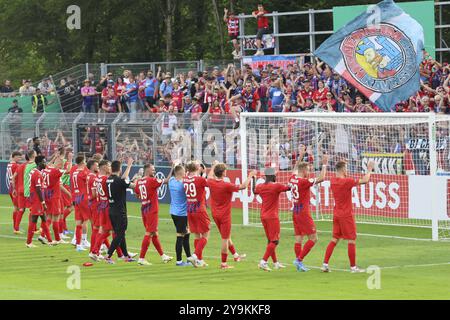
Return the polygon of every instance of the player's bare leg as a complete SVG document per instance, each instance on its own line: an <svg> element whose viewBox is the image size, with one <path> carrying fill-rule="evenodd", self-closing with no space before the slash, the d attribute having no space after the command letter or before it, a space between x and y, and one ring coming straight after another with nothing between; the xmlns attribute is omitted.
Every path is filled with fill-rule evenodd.
<svg viewBox="0 0 450 320"><path fill-rule="evenodd" d="M321 269L322 272L330 272L329 266L328 264L332 254L335 248L339 241L339 239L333 238L332 239L328 245L326 251L324 260L323 265Z"/></svg>

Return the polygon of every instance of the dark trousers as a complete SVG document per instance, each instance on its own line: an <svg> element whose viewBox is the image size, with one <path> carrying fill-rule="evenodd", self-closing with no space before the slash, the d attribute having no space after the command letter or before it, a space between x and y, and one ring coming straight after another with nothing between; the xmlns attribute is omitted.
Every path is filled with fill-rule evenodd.
<svg viewBox="0 0 450 320"><path fill-rule="evenodd" d="M128 253L126 243L125 235L127 228L128 222L126 213L118 213L110 212L110 218L114 233L115 233L115 237L111 243L110 247L108 251L108 257L112 257L117 247L120 247L125 257L128 257Z"/></svg>

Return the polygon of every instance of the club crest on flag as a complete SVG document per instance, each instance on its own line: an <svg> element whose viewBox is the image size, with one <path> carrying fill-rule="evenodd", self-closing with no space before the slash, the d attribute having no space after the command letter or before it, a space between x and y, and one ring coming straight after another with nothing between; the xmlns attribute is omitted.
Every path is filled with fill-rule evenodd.
<svg viewBox="0 0 450 320"><path fill-rule="evenodd" d="M366 88L374 92L386 93L400 87L411 79L417 71L416 61L416 54L411 40L400 30L392 25L384 23L376 27L367 27L356 30L343 40L340 47L347 69L353 78Z"/></svg>

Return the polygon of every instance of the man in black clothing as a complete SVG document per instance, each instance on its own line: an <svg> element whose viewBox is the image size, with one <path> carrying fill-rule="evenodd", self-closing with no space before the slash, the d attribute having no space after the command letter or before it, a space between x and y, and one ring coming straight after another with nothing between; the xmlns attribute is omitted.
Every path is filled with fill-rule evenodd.
<svg viewBox="0 0 450 320"><path fill-rule="evenodd" d="M9 124L11 137L14 139L20 139L21 137L21 126L22 118L19 113L23 113L23 109L18 105L18 101L19 100L15 99L13 100L13 104L8 110L9 115L10 113Z"/></svg>
<svg viewBox="0 0 450 320"><path fill-rule="evenodd" d="M43 155L42 154L40 147L40 144L41 142L39 137L34 137L33 140L33 150L36 152L37 156Z"/></svg>
<svg viewBox="0 0 450 320"><path fill-rule="evenodd" d="M127 228L128 221L127 220L126 195L126 190L129 188L134 189L134 184L130 183L129 176L133 160L130 156L127 163L127 167L123 175L121 175L122 171L122 165L120 161L113 161L111 165L112 174L108 178L106 182L108 192L109 204L109 214L112 227L116 236L113 240L108 251L108 255L105 261L110 264L116 263L111 258L117 247L121 247L126 262L132 262L137 261L132 258L127 250L125 235Z"/></svg>

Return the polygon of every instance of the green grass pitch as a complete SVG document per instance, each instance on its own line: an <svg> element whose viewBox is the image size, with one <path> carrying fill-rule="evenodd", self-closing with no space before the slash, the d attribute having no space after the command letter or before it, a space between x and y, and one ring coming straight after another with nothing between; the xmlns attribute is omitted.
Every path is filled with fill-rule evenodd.
<svg viewBox="0 0 450 320"><path fill-rule="evenodd" d="M318 222L319 242L304 262L313 269L306 273L298 273L292 265L294 240L292 225L287 223L282 225L281 241L277 251L280 261L287 264L287 269L265 273L257 269L257 264L264 251L266 243L262 227L243 227L241 210L234 210L232 236L238 251L248 255L246 261L238 263L231 262L235 269L220 270L220 239L214 225L204 255L209 267L202 269L176 267L175 263L163 264L151 245L147 258L154 265L145 267L118 261L115 266L99 262L90 267L83 267L82 263L90 261L86 253L77 253L71 245L60 245L56 247L44 246L35 241L38 248L28 250L25 246L25 235L17 236L12 234L10 201L8 196L0 196L0 299L189 299L349 299L450 299L450 247L449 243L400 239L388 237L392 235L419 238L430 237L429 230L369 225L357 225L360 234L357 244L357 263L362 267L373 265L380 266L381 289L368 289L367 281L371 274L349 274L346 244L340 242L329 262L333 272L326 274L321 273L318 268L321 264L326 246L330 238L330 223ZM144 231L141 221L138 203L128 203L129 225L127 238L130 251L138 252ZM160 205L160 236L163 247L169 255L174 255L175 234L173 224L169 217L167 205ZM80 266L81 289L67 289L68 270L69 266ZM28 219L25 215L20 229L26 230ZM73 213L68 221L73 228Z"/></svg>

